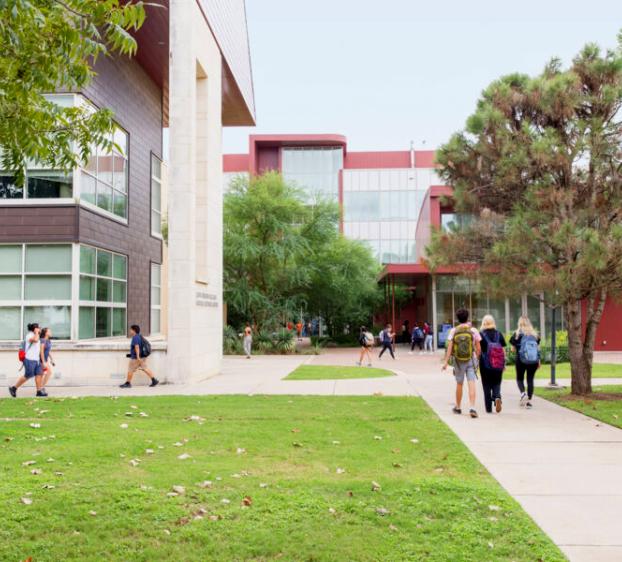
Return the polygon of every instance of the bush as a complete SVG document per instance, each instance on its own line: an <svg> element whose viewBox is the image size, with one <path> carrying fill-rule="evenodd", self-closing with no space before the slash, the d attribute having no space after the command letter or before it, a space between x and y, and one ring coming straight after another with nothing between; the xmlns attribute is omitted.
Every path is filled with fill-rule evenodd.
<svg viewBox="0 0 622 562"><path fill-rule="evenodd" d="M569 362L569 357L568 346L558 346L556 349L556 363ZM541 360L542 364L550 364L551 360L551 350L550 345L540 345ZM506 361L508 365L514 365L516 361L516 354L509 345L506 354Z"/></svg>
<svg viewBox="0 0 622 562"><path fill-rule="evenodd" d="M294 335L291 331L283 329L278 332L275 339L273 343L274 350L279 353L284 354L290 353L295 350L295 346Z"/></svg>
<svg viewBox="0 0 622 562"><path fill-rule="evenodd" d="M236 330L232 326L226 325L223 331L223 354L243 354L243 346L240 338Z"/></svg>
<svg viewBox="0 0 622 562"><path fill-rule="evenodd" d="M273 341L270 335L262 332L255 335L253 339L253 346L258 352L263 353L270 353L273 349Z"/></svg>

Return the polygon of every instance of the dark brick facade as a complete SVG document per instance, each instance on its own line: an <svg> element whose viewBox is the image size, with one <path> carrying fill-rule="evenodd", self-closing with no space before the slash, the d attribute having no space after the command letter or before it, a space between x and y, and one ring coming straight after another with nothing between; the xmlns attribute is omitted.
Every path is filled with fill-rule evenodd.
<svg viewBox="0 0 622 562"><path fill-rule="evenodd" d="M81 93L98 107L107 107L113 110L117 122L129 133L129 176L128 221L127 225L75 205L44 205L3 206L0 199L0 243L13 242L80 242L128 255L128 324L138 323L147 334L150 327L150 262L162 263L162 241L151 236L151 200L150 193L151 171L151 152L161 158L162 142L162 92L134 59L101 57L96 64L97 75L87 89Z"/></svg>

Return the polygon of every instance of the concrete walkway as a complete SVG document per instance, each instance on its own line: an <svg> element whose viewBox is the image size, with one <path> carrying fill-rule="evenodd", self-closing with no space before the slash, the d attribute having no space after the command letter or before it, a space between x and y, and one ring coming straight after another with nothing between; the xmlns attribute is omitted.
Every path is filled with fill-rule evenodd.
<svg viewBox="0 0 622 562"><path fill-rule="evenodd" d="M226 357L221 375L188 385L162 385L152 389L142 385L124 391L116 387L67 387L49 388L52 396L81 396L203 394L245 394L384 395L420 395L469 448L481 462L573 562L622 562L622 430L610 426L538 398L534 402L534 409L529 411L519 408L519 395L510 370L503 385L504 406L501 415L485 413L478 384L478 410L481 418L472 421L467 415L457 416L450 412L455 385L451 374L440 372L440 355L408 355L406 350L399 350L397 361L385 356L381 361L374 359L374 365L395 370L397 377L340 381L285 381L281 379L301 364L352 365L357 358L354 350L332 350L320 356L276 356L254 357L250 360L239 357ZM621 383L620 379L600 379L593 384ZM19 393L23 396L32 396L35 392L30 388ZM538 385L545 385L547 380L539 380Z"/></svg>

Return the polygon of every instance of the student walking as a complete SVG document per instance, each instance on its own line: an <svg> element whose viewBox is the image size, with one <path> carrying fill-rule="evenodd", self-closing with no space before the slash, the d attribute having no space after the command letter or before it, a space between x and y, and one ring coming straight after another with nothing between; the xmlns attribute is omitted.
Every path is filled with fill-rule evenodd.
<svg viewBox="0 0 622 562"><path fill-rule="evenodd" d="M392 358L395 359L395 355L393 350L393 346L395 334L392 330L392 325L389 323L385 325L385 329L381 331L380 336L380 342L382 347L379 355L379 359L381 358L385 351L389 351Z"/></svg>
<svg viewBox="0 0 622 562"><path fill-rule="evenodd" d="M252 345L253 338L252 335L252 331L250 323L246 323L243 335L243 346L245 354L247 359L251 359Z"/></svg>
<svg viewBox="0 0 622 562"><path fill-rule="evenodd" d="M51 329L46 327L41 330L40 337L40 358L42 369L42 390L46 391L47 384L53 374L53 368L55 364L51 355L52 343L51 339L52 335Z"/></svg>
<svg viewBox="0 0 622 562"><path fill-rule="evenodd" d="M360 328L359 341L361 348L359 359L357 363L358 367L362 365L365 357L367 357L367 366L372 367L371 350L373 347L374 339L373 334L364 326Z"/></svg>
<svg viewBox="0 0 622 562"><path fill-rule="evenodd" d="M126 356L130 358L126 382L120 385L120 388L131 388L131 381L136 371L141 370L151 379L150 388L159 384L159 380L155 378L154 374L147 366L147 359L151 352L151 347L149 343L140 333L140 325L132 325L130 328L131 341L130 346L130 353Z"/></svg>
<svg viewBox="0 0 622 562"><path fill-rule="evenodd" d="M432 328L428 321L424 322L423 330L425 338L424 339L424 348L426 353L433 353L433 337Z"/></svg>
<svg viewBox="0 0 622 562"><path fill-rule="evenodd" d="M409 353L411 356L416 346L419 348L419 354L423 354L423 347L425 336L422 328L416 323L415 324L412 331L411 338L411 349Z"/></svg>
<svg viewBox="0 0 622 562"><path fill-rule="evenodd" d="M455 397L456 403L453 409L454 414L462 414L461 405L463 394L463 385L466 377L468 387L470 415L473 419L479 417L475 408L477 371L478 360L481 354L481 337L478 331L468 322L469 312L465 309L460 309L455 313L459 324L450 330L447 339L447 349L442 370L446 370L451 359L453 371L456 382L456 393Z"/></svg>
<svg viewBox="0 0 622 562"><path fill-rule="evenodd" d="M506 342L503 335L496 328L496 324L493 316L488 314L483 317L480 330L481 342L481 353L480 370L484 395L485 408L487 413L492 413L494 402L495 412L500 413L502 409L501 386L503 372L505 368L505 352Z"/></svg>
<svg viewBox="0 0 622 562"><path fill-rule="evenodd" d="M510 342L516 354L516 359L515 363L517 384L521 393L520 406L528 409L532 409L532 400L534 392L534 382L535 374L540 365L540 352L539 347L540 341L540 337L527 316L521 316L518 321L517 331L510 337ZM527 392L525 392L525 373L527 378Z"/></svg>
<svg viewBox="0 0 622 562"><path fill-rule="evenodd" d="M48 395L42 387L41 347L40 338L40 328L38 323L32 323L27 325L27 334L20 350L20 360L22 360L24 370L24 374L18 378L15 384L9 388L10 395L15 398L17 394L17 390L27 381L34 378L37 391L36 392L36 397L45 397Z"/></svg>

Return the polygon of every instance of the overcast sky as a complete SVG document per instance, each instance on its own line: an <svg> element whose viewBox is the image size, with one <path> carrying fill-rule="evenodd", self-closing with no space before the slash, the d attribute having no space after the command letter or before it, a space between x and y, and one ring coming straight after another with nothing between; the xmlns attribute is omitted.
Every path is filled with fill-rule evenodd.
<svg viewBox="0 0 622 562"><path fill-rule="evenodd" d="M615 47L617 33L622 27L622 0L446 0L246 0L257 113L257 128L226 128L224 135L224 152L247 152L249 133L338 133L347 135L350 150L405 150L413 139L417 148L435 148L464 124L483 88L497 76L516 71L536 74L552 56L558 56L567 64L586 42L596 42L604 47Z"/></svg>

